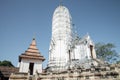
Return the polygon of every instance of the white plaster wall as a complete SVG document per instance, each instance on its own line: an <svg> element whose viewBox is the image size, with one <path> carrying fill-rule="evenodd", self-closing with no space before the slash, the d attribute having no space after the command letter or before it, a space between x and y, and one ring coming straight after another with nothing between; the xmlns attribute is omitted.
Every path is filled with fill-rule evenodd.
<svg viewBox="0 0 120 80"><path fill-rule="evenodd" d="M34 67L33 74L37 73L35 72L37 71L39 73L43 72L42 71L42 63L40 62L36 62L34 63Z"/></svg>
<svg viewBox="0 0 120 80"><path fill-rule="evenodd" d="M64 65L66 64L64 63L66 63L68 59L67 60L68 57L66 47L66 45L65 45L63 40L58 40L56 43L55 51L54 56L54 57L56 61L56 65L59 65L59 63L62 63L61 66Z"/></svg>
<svg viewBox="0 0 120 80"><path fill-rule="evenodd" d="M91 55L90 48L87 44L86 47L87 55L88 59L91 59Z"/></svg>
<svg viewBox="0 0 120 80"><path fill-rule="evenodd" d="M36 72L37 70L39 74L40 73L42 72L42 61L33 59L22 59L20 63L20 67L19 72L23 72L27 73L29 70L29 65L30 63L34 63L33 74L37 73Z"/></svg>
<svg viewBox="0 0 120 80"><path fill-rule="evenodd" d="M90 50L88 45L80 44L78 45L76 45L74 51L75 56L74 54L75 58L76 59L80 59L78 60L85 59L87 57L89 60L91 55Z"/></svg>
<svg viewBox="0 0 120 80"><path fill-rule="evenodd" d="M27 73L29 70L29 62L25 60L21 60L20 65L20 67L19 72L23 72Z"/></svg>
<svg viewBox="0 0 120 80"><path fill-rule="evenodd" d="M80 59L81 58L80 53L80 45L76 45L74 50L75 56L74 54L75 58L76 59Z"/></svg>

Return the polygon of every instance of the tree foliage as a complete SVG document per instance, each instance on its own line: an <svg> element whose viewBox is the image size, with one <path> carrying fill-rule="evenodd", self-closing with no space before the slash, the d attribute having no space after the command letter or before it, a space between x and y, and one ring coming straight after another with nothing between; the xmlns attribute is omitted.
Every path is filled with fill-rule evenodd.
<svg viewBox="0 0 120 80"><path fill-rule="evenodd" d="M102 43L98 43L94 46L96 46L95 49L96 49L96 53L98 58L108 62L110 63L117 62L120 57L116 51L115 50L115 45L111 43L106 43L108 44Z"/></svg>
<svg viewBox="0 0 120 80"><path fill-rule="evenodd" d="M0 61L0 66L3 66L14 67L14 66L10 61L6 60L2 61Z"/></svg>

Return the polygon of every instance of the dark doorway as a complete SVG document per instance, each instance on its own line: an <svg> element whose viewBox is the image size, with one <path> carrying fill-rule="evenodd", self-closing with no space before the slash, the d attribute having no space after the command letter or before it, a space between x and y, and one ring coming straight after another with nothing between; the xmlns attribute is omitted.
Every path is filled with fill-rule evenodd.
<svg viewBox="0 0 120 80"><path fill-rule="evenodd" d="M30 75L34 75L33 74L34 63L30 63L29 65Z"/></svg>
<svg viewBox="0 0 120 80"><path fill-rule="evenodd" d="M93 59L93 45L90 45L90 48L91 56Z"/></svg>

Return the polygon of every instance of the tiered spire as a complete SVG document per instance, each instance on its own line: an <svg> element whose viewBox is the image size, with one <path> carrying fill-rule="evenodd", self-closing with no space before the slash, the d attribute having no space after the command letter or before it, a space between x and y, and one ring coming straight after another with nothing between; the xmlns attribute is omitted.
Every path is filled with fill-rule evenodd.
<svg viewBox="0 0 120 80"><path fill-rule="evenodd" d="M19 56L19 60L20 62L22 58L27 59L35 59L44 61L46 59L42 56L41 55L38 49L37 50L36 41L34 37L32 41L32 42L29 47L24 53Z"/></svg>

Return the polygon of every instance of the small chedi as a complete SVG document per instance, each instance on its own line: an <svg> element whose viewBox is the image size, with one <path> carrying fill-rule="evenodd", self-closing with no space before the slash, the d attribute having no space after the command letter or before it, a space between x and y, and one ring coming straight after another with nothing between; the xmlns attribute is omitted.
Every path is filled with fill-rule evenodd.
<svg viewBox="0 0 120 80"><path fill-rule="evenodd" d="M72 22L72 18L70 14L68 9L64 6L63 5L59 5L55 10L53 14L52 25L52 33L49 51L49 59L47 67L44 70L42 67L42 63L45 59L41 54L37 48L35 38L32 41L32 42L29 47L24 53L19 56L19 72L17 73L12 73L9 79L10 80L120 80L120 64L111 64L111 65L105 62L98 59L97 59L96 55L95 46L93 42L88 34L81 38L77 35L76 31L72 30L74 29L74 26Z"/></svg>

